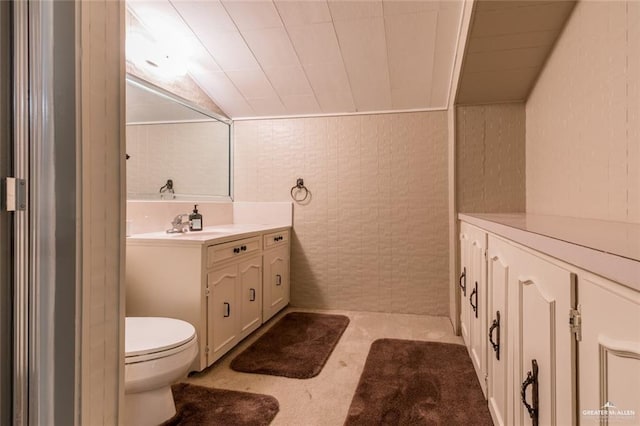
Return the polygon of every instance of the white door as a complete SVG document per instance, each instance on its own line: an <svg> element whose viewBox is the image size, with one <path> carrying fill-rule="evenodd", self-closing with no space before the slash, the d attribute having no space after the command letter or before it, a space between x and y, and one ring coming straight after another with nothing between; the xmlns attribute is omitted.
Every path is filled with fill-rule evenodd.
<svg viewBox="0 0 640 426"><path fill-rule="evenodd" d="M240 263L238 267L239 271L241 294L240 298L241 310L241 333L244 337L262 324L262 256L258 256Z"/></svg>
<svg viewBox="0 0 640 426"><path fill-rule="evenodd" d="M571 273L539 257L519 249L514 248L517 252L514 262L513 273L510 277L510 287L513 291L515 298L511 298L515 321L510 322L516 326L515 355L515 377L514 390L521 392L521 403L516 405L515 423L519 425L532 425L536 416L540 425L573 425L575 420L573 363L575 347L574 340L569 327L569 315L572 304L574 280Z"/></svg>
<svg viewBox="0 0 640 426"><path fill-rule="evenodd" d="M489 340L487 356L487 393L489 408L495 425L509 425L514 422L509 418L510 411L508 407L513 401L509 378L509 357L507 336L509 331L508 326L508 308L507 304L509 285L509 246L505 243L490 236L488 243L488 277L487 281L488 303L488 327L487 336Z"/></svg>
<svg viewBox="0 0 640 426"><path fill-rule="evenodd" d="M215 360L215 355L233 345L237 336L239 311L240 307L236 300L238 278L237 265L232 265L227 267L216 270L208 274L208 349L207 359L209 364Z"/></svg>
<svg viewBox="0 0 640 426"><path fill-rule="evenodd" d="M640 293L598 277L581 275L578 283L579 289L578 293L582 323L582 338L579 344L579 412L583 424L595 424L601 420L602 424L640 424ZM597 410L606 410L610 416L600 416Z"/></svg>

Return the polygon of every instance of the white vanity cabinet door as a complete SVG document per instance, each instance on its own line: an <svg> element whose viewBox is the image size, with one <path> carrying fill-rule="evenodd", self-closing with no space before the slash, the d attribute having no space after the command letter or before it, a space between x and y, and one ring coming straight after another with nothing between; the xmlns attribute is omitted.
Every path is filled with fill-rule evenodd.
<svg viewBox="0 0 640 426"><path fill-rule="evenodd" d="M240 283L241 293L240 299L241 319L240 338L244 338L262 324L262 256L257 256L242 262L238 266L238 270Z"/></svg>
<svg viewBox="0 0 640 426"><path fill-rule="evenodd" d="M207 277L207 286L208 323L208 340L207 361L209 365L234 345L238 339L240 309L241 309L238 296L239 280L237 264L211 271Z"/></svg>
<svg viewBox="0 0 640 426"><path fill-rule="evenodd" d="M509 312L507 303L509 291L509 273L511 261L510 246L504 242L494 238L490 235L488 241L487 278L488 306L487 337L489 341L487 348L487 395L489 408L494 424L500 426L505 426L513 424L512 415L514 398L511 389L512 376L510 374L511 361L508 341L509 329Z"/></svg>
<svg viewBox="0 0 640 426"><path fill-rule="evenodd" d="M569 327L569 314L573 305L572 298L575 282L570 272L526 251L513 247L513 266L509 271L510 290L509 301L510 317L509 322L514 332L510 338L514 352L514 390L518 395L528 381L529 373L535 378L534 360L537 367L537 386L538 408L536 413L539 425L575 425L575 388L572 370L575 350L575 339ZM533 425L533 420L521 397L520 404L516 400L514 425ZM536 387L535 382L525 387L525 400L530 406L534 406L534 391Z"/></svg>
<svg viewBox="0 0 640 426"><path fill-rule="evenodd" d="M285 245L264 252L263 261L264 266L263 287L263 322L265 322L282 309L289 303L290 293L289 264L290 260L289 251L289 246Z"/></svg>
<svg viewBox="0 0 640 426"><path fill-rule="evenodd" d="M581 423L619 424L640 424L640 293L592 274L581 274L578 283L579 309L582 321L581 340L579 344L579 412ZM609 418L600 415L592 411L609 410Z"/></svg>

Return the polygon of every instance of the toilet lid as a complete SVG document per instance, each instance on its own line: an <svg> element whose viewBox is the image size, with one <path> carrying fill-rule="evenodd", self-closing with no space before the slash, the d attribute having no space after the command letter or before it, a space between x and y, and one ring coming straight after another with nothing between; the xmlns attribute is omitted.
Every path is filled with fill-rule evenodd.
<svg viewBox="0 0 640 426"><path fill-rule="evenodd" d="M158 317L127 317L125 321L125 357L135 356L168 350L182 345L195 338L195 328L187 322L177 319Z"/></svg>

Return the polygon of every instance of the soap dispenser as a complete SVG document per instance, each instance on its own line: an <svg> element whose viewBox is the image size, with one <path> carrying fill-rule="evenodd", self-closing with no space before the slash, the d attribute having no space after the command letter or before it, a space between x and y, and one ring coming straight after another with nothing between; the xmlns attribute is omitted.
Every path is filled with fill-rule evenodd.
<svg viewBox="0 0 640 426"><path fill-rule="evenodd" d="M197 207L197 203L194 207L193 212L189 215L190 225L190 231L202 231L203 227L202 215L198 212Z"/></svg>

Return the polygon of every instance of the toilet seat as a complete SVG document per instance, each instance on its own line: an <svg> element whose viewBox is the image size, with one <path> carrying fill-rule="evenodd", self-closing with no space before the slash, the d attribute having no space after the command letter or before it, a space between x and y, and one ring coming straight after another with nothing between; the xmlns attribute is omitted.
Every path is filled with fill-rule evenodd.
<svg viewBox="0 0 640 426"><path fill-rule="evenodd" d="M178 319L158 317L127 317L125 328L125 364L132 364L164 358L186 350L197 343L195 328L187 322Z"/></svg>

